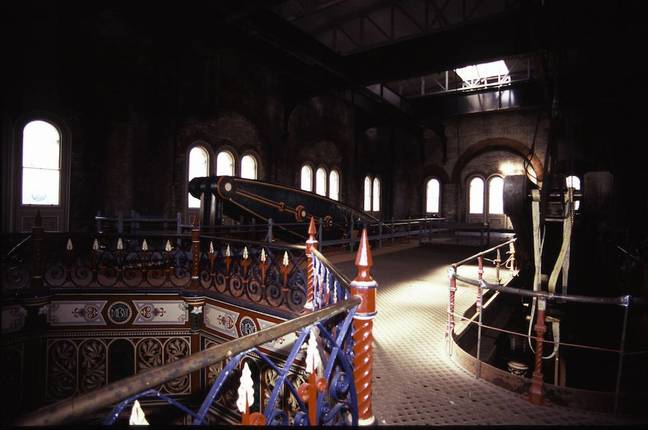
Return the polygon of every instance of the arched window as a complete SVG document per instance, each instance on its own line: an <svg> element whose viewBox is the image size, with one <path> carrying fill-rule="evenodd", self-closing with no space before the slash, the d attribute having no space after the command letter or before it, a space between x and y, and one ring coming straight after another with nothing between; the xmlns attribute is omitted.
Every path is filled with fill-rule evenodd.
<svg viewBox="0 0 648 430"><path fill-rule="evenodd" d="M498 176L494 176L489 179L488 194L488 214L503 214L503 188L504 182L502 177Z"/></svg>
<svg viewBox="0 0 648 430"><path fill-rule="evenodd" d="M61 201L61 136L56 127L46 121L36 120L28 123L23 130L22 155L22 205L59 205Z"/></svg>
<svg viewBox="0 0 648 430"><path fill-rule="evenodd" d="M381 188L380 181L378 178L374 178L373 181L373 190L372 197L373 205L372 209L375 213L376 212L380 211L380 198Z"/></svg>
<svg viewBox="0 0 648 430"><path fill-rule="evenodd" d="M440 182L434 178L427 181L426 190L426 213L439 213L440 201Z"/></svg>
<svg viewBox="0 0 648 430"><path fill-rule="evenodd" d="M228 151L222 151L218 153L216 161L216 176L235 176L235 169L234 156Z"/></svg>
<svg viewBox="0 0 648 430"><path fill-rule="evenodd" d="M474 177L469 184L469 214L483 214L484 194L484 180L478 177Z"/></svg>
<svg viewBox="0 0 648 430"><path fill-rule="evenodd" d="M244 155L241 160L241 177L248 179L257 179L257 162L255 157L251 155Z"/></svg>
<svg viewBox="0 0 648 430"><path fill-rule="evenodd" d="M189 155L188 177L189 181L196 177L204 177L209 175L209 153L204 147L197 146L192 148ZM188 194L188 208L200 208L200 200Z"/></svg>
<svg viewBox="0 0 648 430"><path fill-rule="evenodd" d="M566 177L566 186L572 188L577 191L582 189L581 188L581 183L580 179L576 176L571 175L571 176ZM574 202L574 209L578 211L580 204L580 200L578 200Z"/></svg>
<svg viewBox="0 0 648 430"><path fill-rule="evenodd" d="M364 211L371 211L371 206L372 198L371 200L372 188L372 180L368 175L364 180L364 203L363 205Z"/></svg>
<svg viewBox="0 0 648 430"><path fill-rule="evenodd" d="M300 188L303 190L312 192L313 189L312 186L313 173L311 167L305 164L301 169L301 175Z"/></svg>
<svg viewBox="0 0 648 430"><path fill-rule="evenodd" d="M323 196L326 196L327 180L327 175L326 170L322 167L321 167L317 169L316 174L316 193Z"/></svg>
<svg viewBox="0 0 648 430"><path fill-rule="evenodd" d="M332 170L329 174L329 197L334 200L339 200L339 175L337 171L336 170Z"/></svg>

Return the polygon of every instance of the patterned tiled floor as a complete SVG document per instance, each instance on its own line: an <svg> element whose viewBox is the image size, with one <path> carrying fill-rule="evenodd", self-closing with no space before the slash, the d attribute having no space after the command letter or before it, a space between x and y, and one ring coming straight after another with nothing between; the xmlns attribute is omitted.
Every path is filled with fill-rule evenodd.
<svg viewBox="0 0 648 430"><path fill-rule="evenodd" d="M450 425L599 425L638 424L636 420L612 415L555 406L534 406L520 396L482 380L477 380L450 360L445 353L444 339L447 299L447 265L474 253L471 249L445 251L443 247L422 247L374 257L373 277L379 282L377 309L378 315L374 322L374 397L373 410L379 425L411 424ZM474 288L460 286L457 295L457 312L461 313L474 302ZM352 280L355 270L351 261L335 264ZM461 274L471 275L476 268L466 267Z"/></svg>

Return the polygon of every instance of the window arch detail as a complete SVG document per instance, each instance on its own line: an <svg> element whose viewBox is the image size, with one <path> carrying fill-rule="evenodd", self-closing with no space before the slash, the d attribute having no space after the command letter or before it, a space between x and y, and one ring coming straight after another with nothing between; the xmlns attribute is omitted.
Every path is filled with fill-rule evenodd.
<svg viewBox="0 0 648 430"><path fill-rule="evenodd" d="M226 150L221 150L218 154L216 158L216 176L235 176L235 161L234 156L231 152Z"/></svg>
<svg viewBox="0 0 648 430"><path fill-rule="evenodd" d="M58 206L61 202L61 135L57 128L49 122L41 120L35 120L27 123L23 129L22 150L22 178L21 201L22 205L47 205Z"/></svg>
<svg viewBox="0 0 648 430"><path fill-rule="evenodd" d="M376 212L380 211L381 185L380 179L377 177L366 176L364 180L364 196L363 207L364 211L371 211Z"/></svg>
<svg viewBox="0 0 648 430"><path fill-rule="evenodd" d="M241 170L240 170L242 178L251 179L258 179L258 163L255 156L250 154L245 154L241 159Z"/></svg>
<svg viewBox="0 0 648 430"><path fill-rule="evenodd" d="M328 176L326 171L323 167L319 167L316 172L315 183L315 191L318 195L327 196L327 176Z"/></svg>
<svg viewBox="0 0 648 430"><path fill-rule="evenodd" d="M484 214L484 180L480 177L473 177L469 182L469 214Z"/></svg>
<svg viewBox="0 0 648 430"><path fill-rule="evenodd" d="M439 180L435 178L432 178L427 181L426 186L426 213L440 213L440 191L441 189Z"/></svg>
<svg viewBox="0 0 648 430"><path fill-rule="evenodd" d="M300 189L311 192L313 191L313 172L311 167L307 163L301 167L300 182Z"/></svg>
<svg viewBox="0 0 648 430"><path fill-rule="evenodd" d="M337 170L331 170L329 174L329 184L328 188L329 194L329 198L334 200L339 201L340 178Z"/></svg>
<svg viewBox="0 0 648 430"><path fill-rule="evenodd" d="M489 178L488 183L488 214L503 214L503 189L504 181L501 176L496 175Z"/></svg>
<svg viewBox="0 0 648 430"><path fill-rule="evenodd" d="M209 176L210 166L210 158L208 150L202 146L195 146L189 151L188 181L190 181L196 177L200 177ZM200 200L188 194L188 208L200 208Z"/></svg>

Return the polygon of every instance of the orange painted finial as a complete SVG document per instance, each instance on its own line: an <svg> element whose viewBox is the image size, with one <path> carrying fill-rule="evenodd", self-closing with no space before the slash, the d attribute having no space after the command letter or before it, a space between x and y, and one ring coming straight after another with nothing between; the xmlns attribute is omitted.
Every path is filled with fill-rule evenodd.
<svg viewBox="0 0 648 430"><path fill-rule="evenodd" d="M310 240L315 239L315 235L317 234L317 230L315 225L315 221L313 216L311 216L308 230L309 238Z"/></svg>
<svg viewBox="0 0 648 430"><path fill-rule="evenodd" d="M367 229L365 228L362 232L355 260L355 265L357 269L357 277L353 280L362 281L372 281L373 279L370 274L370 269L373 265L371 249L368 238Z"/></svg>

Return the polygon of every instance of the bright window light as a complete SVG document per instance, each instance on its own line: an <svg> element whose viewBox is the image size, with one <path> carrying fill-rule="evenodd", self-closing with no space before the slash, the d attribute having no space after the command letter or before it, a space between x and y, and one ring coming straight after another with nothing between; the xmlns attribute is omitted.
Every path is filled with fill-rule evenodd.
<svg viewBox="0 0 648 430"><path fill-rule="evenodd" d="M226 151L222 151L217 155L216 172L216 176L234 176L234 157L230 152Z"/></svg>
<svg viewBox="0 0 648 430"><path fill-rule="evenodd" d="M50 123L43 121L32 121L25 126L23 131L22 196L22 205L59 205L60 163L60 136L58 130Z"/></svg>
<svg viewBox="0 0 648 430"><path fill-rule="evenodd" d="M336 170L332 170L329 175L329 197L334 200L339 200L339 175L337 171Z"/></svg>
<svg viewBox="0 0 648 430"><path fill-rule="evenodd" d="M436 179L431 179L427 182L426 193L426 213L439 213L440 188L440 182Z"/></svg>
<svg viewBox="0 0 648 430"><path fill-rule="evenodd" d="M241 160L241 177L248 179L257 179L257 163L255 157L251 155L244 155Z"/></svg>
<svg viewBox="0 0 648 430"><path fill-rule="evenodd" d="M308 191L312 191L312 174L313 176L312 170L308 165L304 165L301 169L301 173L300 188L303 190Z"/></svg>
<svg viewBox="0 0 648 430"><path fill-rule="evenodd" d="M508 68L503 60L498 60L498 61L463 67L455 70L455 71L464 82L469 82L499 76L504 76L509 74Z"/></svg>
<svg viewBox="0 0 648 430"><path fill-rule="evenodd" d="M209 175L209 154L203 147L193 147L189 154L189 181L196 177L204 177ZM200 199L195 198L190 194L188 194L188 204L189 208L200 208Z"/></svg>
<svg viewBox="0 0 648 430"><path fill-rule="evenodd" d="M489 181L489 214L503 214L503 186L504 182L502 177L494 176Z"/></svg>
<svg viewBox="0 0 648 430"><path fill-rule="evenodd" d="M321 167L317 169L316 174L316 193L323 196L326 196L327 174L325 169Z"/></svg>
<svg viewBox="0 0 648 430"><path fill-rule="evenodd" d="M469 214L483 214L484 183L483 179L476 177L470 181L469 190Z"/></svg>

